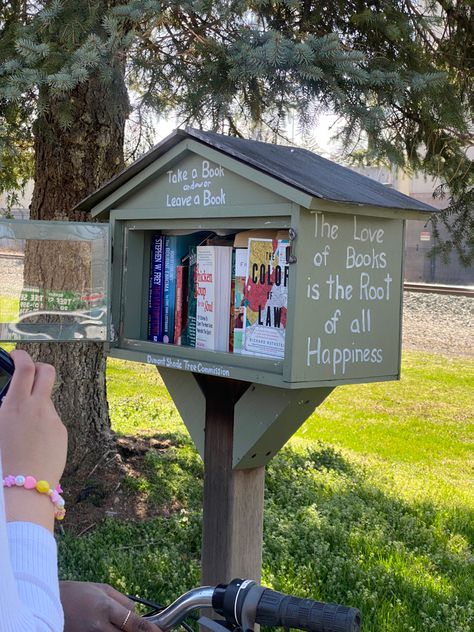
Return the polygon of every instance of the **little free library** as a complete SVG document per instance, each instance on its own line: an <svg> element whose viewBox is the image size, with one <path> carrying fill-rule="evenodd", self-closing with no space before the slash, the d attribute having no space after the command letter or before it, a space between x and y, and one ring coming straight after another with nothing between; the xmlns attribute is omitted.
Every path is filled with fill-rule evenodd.
<svg viewBox="0 0 474 632"><path fill-rule="evenodd" d="M399 378L400 364L404 219L431 215L433 208L304 149L275 145L190 129L177 131L79 205L97 218L110 221L114 246L112 269L112 320L117 337L111 350L112 354L170 368L238 379L290 389Z"/></svg>

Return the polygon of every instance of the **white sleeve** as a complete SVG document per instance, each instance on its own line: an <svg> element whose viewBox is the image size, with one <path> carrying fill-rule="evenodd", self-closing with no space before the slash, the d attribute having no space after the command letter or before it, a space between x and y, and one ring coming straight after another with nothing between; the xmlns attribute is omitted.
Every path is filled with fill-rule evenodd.
<svg viewBox="0 0 474 632"><path fill-rule="evenodd" d="M18 522L6 523L5 514L3 485L0 486L0 632L59 632L63 630L64 622L62 607L60 601L57 568L57 547L54 538L44 527L28 522Z"/></svg>

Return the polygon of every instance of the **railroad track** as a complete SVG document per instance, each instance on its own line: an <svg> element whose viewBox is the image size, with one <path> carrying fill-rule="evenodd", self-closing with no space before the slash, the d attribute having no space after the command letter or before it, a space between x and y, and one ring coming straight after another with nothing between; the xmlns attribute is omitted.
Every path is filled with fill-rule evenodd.
<svg viewBox="0 0 474 632"><path fill-rule="evenodd" d="M24 253L0 252L0 260L5 259L24 259Z"/></svg>
<svg viewBox="0 0 474 632"><path fill-rule="evenodd" d="M474 297L474 286L460 286L437 284L418 283L404 282L404 290L408 291L424 293L432 293L450 295Z"/></svg>

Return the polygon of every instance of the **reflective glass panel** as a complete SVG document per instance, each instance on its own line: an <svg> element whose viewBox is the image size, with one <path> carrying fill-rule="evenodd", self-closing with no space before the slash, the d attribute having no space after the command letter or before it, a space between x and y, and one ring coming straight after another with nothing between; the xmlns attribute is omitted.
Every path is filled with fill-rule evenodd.
<svg viewBox="0 0 474 632"><path fill-rule="evenodd" d="M108 324L108 238L109 228L107 224L21 220L1 220L0 225L0 341L54 341L107 340Z"/></svg>

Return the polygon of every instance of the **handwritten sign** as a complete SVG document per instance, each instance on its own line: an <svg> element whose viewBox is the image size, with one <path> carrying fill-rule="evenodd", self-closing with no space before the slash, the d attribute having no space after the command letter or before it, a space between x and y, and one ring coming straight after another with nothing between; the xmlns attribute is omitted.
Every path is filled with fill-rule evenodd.
<svg viewBox="0 0 474 632"><path fill-rule="evenodd" d="M298 341L297 347L305 378L314 375L314 379L335 379L394 374L398 371L400 332L400 305L402 222L388 219L318 212L310 212L306 227L310 236L305 236L305 249L303 265L307 271L303 305L303 338Z"/></svg>
<svg viewBox="0 0 474 632"><path fill-rule="evenodd" d="M207 207L226 206L226 192L224 184L226 174L224 167L214 164L204 158L197 167L177 167L166 172L168 185L172 188L174 192L167 192L165 203L167 208L196 207L202 206Z"/></svg>

